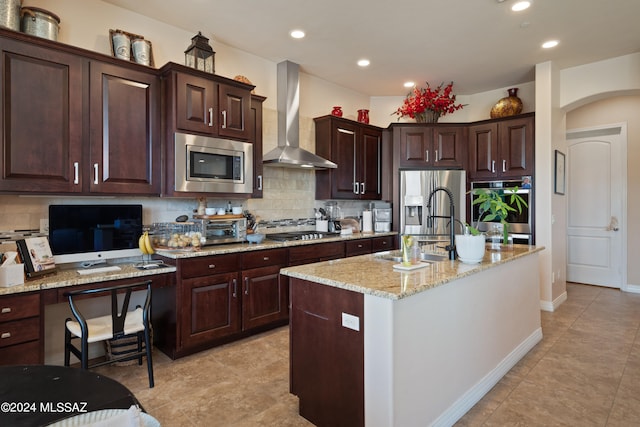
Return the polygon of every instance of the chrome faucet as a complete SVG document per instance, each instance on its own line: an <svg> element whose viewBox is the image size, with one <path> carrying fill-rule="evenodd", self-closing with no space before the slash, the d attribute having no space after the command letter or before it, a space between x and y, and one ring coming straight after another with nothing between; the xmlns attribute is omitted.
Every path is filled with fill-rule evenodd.
<svg viewBox="0 0 640 427"><path fill-rule="evenodd" d="M431 215L431 206L432 196L439 191L444 191L448 195L450 203L449 221L450 235L450 243L445 248L449 253L449 259L454 261L456 257L455 248L455 225L456 221L455 216L455 210L454 197L452 193L448 188L444 187L437 187L431 192L429 196L427 205L428 215L428 221L431 221L432 218L447 218L443 216Z"/></svg>

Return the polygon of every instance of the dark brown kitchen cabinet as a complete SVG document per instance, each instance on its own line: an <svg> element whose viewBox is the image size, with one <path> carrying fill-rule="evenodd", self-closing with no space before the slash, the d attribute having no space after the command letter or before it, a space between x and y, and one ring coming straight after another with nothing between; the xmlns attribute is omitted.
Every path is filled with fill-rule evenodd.
<svg viewBox="0 0 640 427"><path fill-rule="evenodd" d="M381 159L382 145L382 129L377 127L332 116L324 116L314 119L316 128L316 154L328 159L337 164L337 169L322 170L316 171L316 199L348 199L375 200L381 198L382 176Z"/></svg>
<svg viewBox="0 0 640 427"><path fill-rule="evenodd" d="M279 270L287 264L287 249L277 249L243 253L242 260L242 330L248 330L280 321L288 319L288 287L285 282L280 280Z"/></svg>
<svg viewBox="0 0 640 427"><path fill-rule="evenodd" d="M0 298L0 365L29 364L37 364L42 363L43 356L42 351L43 346L40 345L41 334L40 301L40 293L35 293L4 296Z"/></svg>
<svg viewBox="0 0 640 427"><path fill-rule="evenodd" d="M465 130L463 126L456 125L452 126L438 124L434 125L418 125L411 124L394 127L394 133L400 153L399 158L399 166L405 168L416 168L433 167L460 168L464 167L464 144Z"/></svg>
<svg viewBox="0 0 640 427"><path fill-rule="evenodd" d="M168 113L168 124L170 128L188 133L192 132L215 137L222 137L243 140L249 140L252 133L250 124L251 96L252 86L233 80L200 71L174 63L167 63L161 70L166 85L165 94L168 94L166 109Z"/></svg>
<svg viewBox="0 0 640 427"><path fill-rule="evenodd" d="M103 62L95 58L104 56L40 39L1 31L0 36L2 55L2 119L3 123L0 186L0 191L42 193L129 194L160 195L160 137L159 80L156 70L110 59Z"/></svg>
<svg viewBox="0 0 640 427"><path fill-rule="evenodd" d="M524 176L534 174L534 133L535 119L534 114L530 113L511 118L496 120L475 124L469 127L469 178L473 180L480 179L490 179L513 178L520 179Z"/></svg>
<svg viewBox="0 0 640 427"><path fill-rule="evenodd" d="M30 43L9 38L0 32L1 59L0 64L2 99L0 104L2 125L0 160L0 192L82 193L81 170L84 166L82 147L83 133L83 58Z"/></svg>
<svg viewBox="0 0 640 427"><path fill-rule="evenodd" d="M352 240L345 242L345 256L348 257L362 255L371 253L372 249L372 243L371 239L358 239L356 240Z"/></svg>
<svg viewBox="0 0 640 427"><path fill-rule="evenodd" d="M289 265L293 266L298 265L329 260L337 259L345 257L345 246L343 242L325 242L327 243L322 243L298 246L289 249Z"/></svg>
<svg viewBox="0 0 640 427"><path fill-rule="evenodd" d="M252 128L253 154L254 158L253 165L253 172L254 180L252 198L263 198L263 162L261 161L263 156L263 128L262 124L263 118L263 103L267 98L253 94L251 97L250 128Z"/></svg>
<svg viewBox="0 0 640 427"><path fill-rule="evenodd" d="M154 72L133 70L110 64L94 61L89 64L90 70L90 150L88 162L91 169L89 184L90 193L159 194L161 190L161 180L160 101L160 80Z"/></svg>
<svg viewBox="0 0 640 427"><path fill-rule="evenodd" d="M388 236L373 237L371 240L372 252L374 253L384 251L393 250L398 248L397 241L397 237L393 235Z"/></svg>

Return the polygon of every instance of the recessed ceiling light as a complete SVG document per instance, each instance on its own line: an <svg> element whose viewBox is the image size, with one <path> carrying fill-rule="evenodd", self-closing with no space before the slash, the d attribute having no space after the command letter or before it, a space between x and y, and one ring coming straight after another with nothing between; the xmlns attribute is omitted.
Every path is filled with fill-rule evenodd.
<svg viewBox="0 0 640 427"><path fill-rule="evenodd" d="M367 59L360 59L359 61L358 59L357 65L361 67L366 67L370 65L370 61Z"/></svg>
<svg viewBox="0 0 640 427"><path fill-rule="evenodd" d="M518 1L513 5L511 9L516 12L522 11L530 7L531 3L528 1Z"/></svg>
<svg viewBox="0 0 640 427"><path fill-rule="evenodd" d="M408 81L404 83L404 87L407 88L411 88L415 86L415 82L411 81Z"/></svg>
<svg viewBox="0 0 640 427"><path fill-rule="evenodd" d="M552 48L558 45L559 42L556 40L549 40L551 41L544 42L542 45L542 47L546 49L551 48Z"/></svg>
<svg viewBox="0 0 640 427"><path fill-rule="evenodd" d="M293 30L290 32L290 36L297 39L304 38L305 36L305 32L301 30Z"/></svg>

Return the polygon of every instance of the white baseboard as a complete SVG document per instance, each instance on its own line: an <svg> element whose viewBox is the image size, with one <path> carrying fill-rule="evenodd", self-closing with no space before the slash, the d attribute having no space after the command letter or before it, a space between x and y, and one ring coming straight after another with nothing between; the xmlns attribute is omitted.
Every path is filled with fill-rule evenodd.
<svg viewBox="0 0 640 427"><path fill-rule="evenodd" d="M633 293L640 293L640 285L631 284L627 284L622 290L626 292Z"/></svg>
<svg viewBox="0 0 640 427"><path fill-rule="evenodd" d="M439 426L448 427L453 425L490 391L511 368L527 354L538 342L542 340L542 329L538 328L499 363L497 367L491 371L479 382L465 393L450 407L433 422L431 426Z"/></svg>
<svg viewBox="0 0 640 427"><path fill-rule="evenodd" d="M541 310L550 312L554 312L561 304L567 300L567 292L565 291L553 301L540 301L540 306Z"/></svg>

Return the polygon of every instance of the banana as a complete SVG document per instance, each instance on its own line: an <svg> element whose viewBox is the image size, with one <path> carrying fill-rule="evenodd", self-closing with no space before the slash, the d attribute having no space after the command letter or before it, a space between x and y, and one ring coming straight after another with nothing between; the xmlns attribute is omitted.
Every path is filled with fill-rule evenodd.
<svg viewBox="0 0 640 427"><path fill-rule="evenodd" d="M146 232L142 235L144 236L144 241L146 249L146 253L150 255L154 254L155 252L150 239L148 232Z"/></svg>
<svg viewBox="0 0 640 427"><path fill-rule="evenodd" d="M140 251L143 253L141 254L148 254L145 242L145 234L141 235L138 242Z"/></svg>

